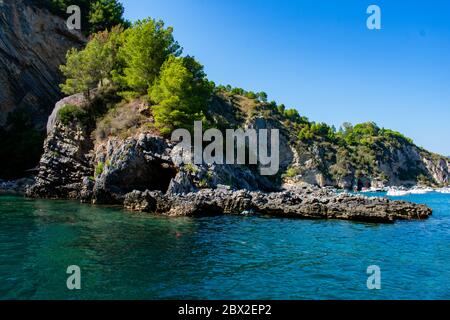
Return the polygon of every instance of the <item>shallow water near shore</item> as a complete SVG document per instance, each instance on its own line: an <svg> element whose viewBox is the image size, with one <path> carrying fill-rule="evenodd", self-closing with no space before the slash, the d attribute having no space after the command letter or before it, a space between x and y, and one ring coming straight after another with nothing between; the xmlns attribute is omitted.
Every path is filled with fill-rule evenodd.
<svg viewBox="0 0 450 320"><path fill-rule="evenodd" d="M77 202L61 201L31 200L13 196L0 196L0 299L450 299L450 195L433 193L396 198L427 204L435 210L433 215L428 221L398 222L392 225L367 224L341 221L316 221L234 216L199 218L164 218L126 212L120 208L82 205ZM80 265L82 289L78 291L69 291L66 286L66 268L71 265ZM366 268L371 265L379 265L382 273L382 290L368 291Z"/></svg>

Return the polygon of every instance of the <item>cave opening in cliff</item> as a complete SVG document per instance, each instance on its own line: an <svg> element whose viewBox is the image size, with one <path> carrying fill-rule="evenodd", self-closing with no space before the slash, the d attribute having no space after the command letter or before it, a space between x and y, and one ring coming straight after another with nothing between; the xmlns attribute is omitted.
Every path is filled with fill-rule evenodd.
<svg viewBox="0 0 450 320"><path fill-rule="evenodd" d="M164 193L167 191L173 178L175 178L177 174L177 170L172 166L163 164L163 165L155 167L152 172L149 176L149 180L147 183L146 189L153 191L160 191Z"/></svg>

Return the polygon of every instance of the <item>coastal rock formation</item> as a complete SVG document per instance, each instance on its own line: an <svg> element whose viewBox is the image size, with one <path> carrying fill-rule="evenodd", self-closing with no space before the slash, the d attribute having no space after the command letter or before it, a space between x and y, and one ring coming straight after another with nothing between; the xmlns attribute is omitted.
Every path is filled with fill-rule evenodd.
<svg viewBox="0 0 450 320"><path fill-rule="evenodd" d="M27 190L27 194L32 197L49 198L84 199L90 195L86 191L94 174L90 152L94 146L89 136L89 132L85 127L78 124L74 124L67 126L57 121L45 142L44 149L44 153L41 159L38 173L35 184Z"/></svg>
<svg viewBox="0 0 450 320"><path fill-rule="evenodd" d="M95 140L92 133L95 123L80 123L74 122L68 125L63 124L58 118L58 111L64 106L68 104L86 108L86 101L82 95L74 95L58 102L48 121L49 134L44 144L44 153L41 159L35 185L28 189L27 195L31 197L81 199L82 201L103 204L121 204L126 194L134 190L144 191L150 188L171 194L187 193L205 188L215 188L223 184L235 189L260 190L275 190L274 184L266 178L259 175L256 171L244 166L220 165L185 165L177 161L177 147L165 139L153 133L138 133L127 138L116 137L112 136L101 142Z"/></svg>
<svg viewBox="0 0 450 320"><path fill-rule="evenodd" d="M47 10L31 5L31 1L23 0L1 0L0 5L0 138L3 144L0 154L0 177L12 178L21 176L24 171L37 164L41 152L41 148L45 135L45 127L48 117L54 105L62 96L58 86L62 79L58 66L65 62L65 55L69 48L82 46L85 42L85 38L78 32L68 30L64 19L52 14ZM24 150L28 150L26 156L22 155Z"/></svg>
<svg viewBox="0 0 450 320"><path fill-rule="evenodd" d="M96 178L94 188L94 203L123 203L123 196L127 193L133 190L144 190L151 185L153 190L167 191L172 179L176 174L176 170L170 158L170 151L167 143L164 139L148 134L142 134L123 140L110 138L105 145L97 149L96 161L97 163Z"/></svg>
<svg viewBox="0 0 450 320"><path fill-rule="evenodd" d="M179 147L151 130L140 128L133 133L122 136L111 134L101 139L96 138L95 129L100 124L92 121L83 124L75 121L65 126L58 118L58 111L65 103L90 108L82 96L75 95L59 102L48 122L49 135L45 143L36 183L26 193L32 197L79 199L84 202L91 202L99 204L123 204L130 210L158 213L168 215L236 214L244 212L275 216L320 219L337 219L382 222L390 222L403 219L425 219L431 214L431 210L423 206L377 198L372 199L324 190L312 185L334 186L333 180L323 173L324 166L317 166L324 154L320 147L312 145L313 153L301 153L290 144L285 133L285 159L303 164L301 168L305 174L299 179L285 179L285 184L281 185L279 180L261 176L258 169L245 166L221 165L186 165L182 163ZM355 172L350 172L341 179L346 189L354 186ZM148 114L148 110L137 103L134 109L124 104L127 113ZM441 178L445 179L447 162L433 168L436 177L441 173ZM420 168L421 153L410 150L409 159L414 155L416 168ZM399 162L411 164L398 149L396 158ZM360 176L358 181L372 185L375 180ZM101 110L105 109L106 100L99 99L95 104ZM388 167L393 171L402 171L401 167ZM271 124L260 121L258 126L266 126ZM428 166L432 167L433 159L429 159ZM151 116L147 117L147 125L151 122ZM307 182L301 180L306 177L311 177Z"/></svg>
<svg viewBox="0 0 450 320"><path fill-rule="evenodd" d="M296 170L296 175L288 179L290 183L303 182L323 187L330 186L342 189L382 188L390 186L404 186L411 187L419 184L443 186L450 184L450 161L446 158L427 151L400 137L395 137L390 141L382 141L366 146L351 149L347 149L329 142L319 140L311 141L307 144L299 142L296 146L296 151L299 156L295 158L290 167Z"/></svg>
<svg viewBox="0 0 450 320"><path fill-rule="evenodd" d="M124 203L125 208L134 211L146 212L171 216L197 216L231 214L258 214L276 217L308 219L334 219L382 223L391 223L397 220L416 220L427 219L432 213L431 209L423 205L419 205L401 201L393 201L383 198L371 198L346 194L339 194L329 191L307 187L306 188L274 193L251 192L246 190L234 191L223 189L206 189L193 193L178 195L165 195L160 192L142 191L135 191L126 195Z"/></svg>
<svg viewBox="0 0 450 320"><path fill-rule="evenodd" d="M185 165L176 161L176 146L163 138L150 133L142 133L124 140L112 137L96 147L95 156L97 169L95 183L93 191L93 199L95 203L122 203L125 195L134 190L146 191L150 186L153 190L157 190L170 194L188 193L205 188L216 188L220 185L227 185L236 189L259 190L273 190L274 186L271 182L255 173L247 167L227 165Z"/></svg>
<svg viewBox="0 0 450 320"><path fill-rule="evenodd" d="M425 153L422 157L422 161L430 175L432 176L434 180L444 185L450 185L450 159L442 157L436 156L432 157L434 155L424 152Z"/></svg>

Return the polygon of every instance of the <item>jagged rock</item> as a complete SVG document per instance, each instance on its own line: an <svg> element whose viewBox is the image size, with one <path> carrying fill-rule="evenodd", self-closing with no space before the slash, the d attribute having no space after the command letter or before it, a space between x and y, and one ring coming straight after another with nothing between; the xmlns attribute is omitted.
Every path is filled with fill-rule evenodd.
<svg viewBox="0 0 450 320"><path fill-rule="evenodd" d="M80 201L83 203L89 203L93 197L93 193L94 183L92 177L84 177L81 185L80 196Z"/></svg>
<svg viewBox="0 0 450 320"><path fill-rule="evenodd" d="M167 215L181 215L194 216L212 214L245 214L256 213L273 216L318 219L338 219L379 222L390 222L401 219L425 219L432 213L427 207L403 202L394 202L383 199L372 199L344 194L338 195L329 190L315 188L299 179L293 179L291 185L284 185L290 189L279 193L276 179L270 180L260 175L257 169L244 166L222 165L184 165L178 147L162 137L144 130L125 139L117 136L110 136L105 140L93 142L89 131L76 123L66 127L58 121L54 124L49 121L50 133L45 145L45 153L41 160L40 171L34 186L30 188L28 194L36 197L69 198L79 199L84 202L92 201L101 204L123 204L130 210L149 212ZM311 153L304 154L293 152L293 161L299 161L298 167L315 174L315 180L321 180L320 186L330 184L327 176L321 172L319 164L324 152L316 146ZM343 183L350 186L356 182L353 173L343 177ZM369 184L377 180L360 177L356 183ZM76 103L82 100L75 96L64 100Z"/></svg>
<svg viewBox="0 0 450 320"><path fill-rule="evenodd" d="M277 189L274 182L265 177L258 174L257 169L253 170L245 166L229 165L225 164L221 165L209 165L205 164L201 165L184 165L184 163L193 162L193 155L188 152L183 152L179 146L176 145L171 147L170 156L174 164L180 172L174 180L169 189L170 193L188 193L199 189L210 188L214 189L221 185L228 185L234 189L238 189L270 191Z"/></svg>
<svg viewBox="0 0 450 320"><path fill-rule="evenodd" d="M175 178L171 180L170 184L167 191L168 194L184 194L193 192L197 190L190 176L190 174L184 171L182 171L177 174Z"/></svg>
<svg viewBox="0 0 450 320"><path fill-rule="evenodd" d="M337 177L333 177L332 171L339 159L336 148L329 143L322 143L318 141L313 141L309 144L300 144L297 151L300 156L296 157L290 167L297 168L298 174L294 180L308 183L323 187L331 186L343 189L381 188L389 186L406 186L411 187L417 184L420 176L428 180L428 184L445 185L450 184L450 162L442 156L434 155L406 141L400 142L394 145L389 144L383 145L383 153L376 158L373 163L372 174L363 174L356 168L354 163L346 163Z"/></svg>
<svg viewBox="0 0 450 320"><path fill-rule="evenodd" d="M94 173L92 161L89 153L93 149L93 144L85 127L75 124L66 126L60 122L56 122L53 129L46 140L44 146L44 153L41 159L39 167L39 172L36 178L36 183L27 190L27 195L31 197L50 198L85 199L87 195L86 185L86 181L93 177Z"/></svg>
<svg viewBox="0 0 450 320"><path fill-rule="evenodd" d="M9 112L19 108L25 109L32 115L37 126L42 128L46 124L48 116L51 111L52 106L61 96L58 86L53 84L61 83L62 78L58 68L65 60L65 55L69 48L82 46L86 40L79 31L68 31L65 20L52 14L48 10L30 5L30 1L22 0L3 0L0 4L1 11L0 18L0 84L2 88L0 92L1 109L0 118L0 126L4 125Z"/></svg>
<svg viewBox="0 0 450 320"><path fill-rule="evenodd" d="M433 178L437 182L444 185L448 185L450 182L450 158L442 158L438 157L434 159L428 155L429 156L422 156L422 160L429 173Z"/></svg>
<svg viewBox="0 0 450 320"><path fill-rule="evenodd" d="M147 212L152 212L156 211L157 207L157 200L158 195L149 191L142 192L138 191L135 191L130 193L125 196L124 205L127 209L134 211Z"/></svg>
<svg viewBox="0 0 450 320"><path fill-rule="evenodd" d="M160 191L149 191L147 190L143 192L136 190L132 192L125 195L124 200L124 207L131 211L148 212L166 212L170 210L170 201L166 201L167 197Z"/></svg>
<svg viewBox="0 0 450 320"><path fill-rule="evenodd" d="M144 191L149 188L166 192L172 179L176 176L176 170L170 160L168 146L166 141L160 137L149 134L140 134L139 136L129 138L125 140L110 138L106 144L99 147L96 152L96 163L101 163L104 169L96 178L93 194L95 203L123 203L125 194L133 190L137 190Z"/></svg>
<svg viewBox="0 0 450 320"><path fill-rule="evenodd" d="M255 116L250 119L246 126L247 128L259 130L264 129L271 130L275 129L279 130L280 134L279 139L279 157L280 173L285 172L288 167L292 164L296 156L296 152L290 143L289 138L289 134L284 126L280 122L273 119L268 119L261 116ZM269 151L272 146L269 139L268 144Z"/></svg>
<svg viewBox="0 0 450 320"><path fill-rule="evenodd" d="M253 213L277 217L309 219L335 219L383 223L391 223L397 220L416 220L426 219L432 214L432 210L425 206L401 201L393 201L383 198L370 198L346 194L339 194L323 189L300 188L295 191L287 191L274 193L251 192L246 190L234 191L219 189L215 190L205 189L194 193L175 195L162 195L161 193L135 192L126 195L125 208L129 210L146 212L174 216L195 216L233 214L246 214Z"/></svg>

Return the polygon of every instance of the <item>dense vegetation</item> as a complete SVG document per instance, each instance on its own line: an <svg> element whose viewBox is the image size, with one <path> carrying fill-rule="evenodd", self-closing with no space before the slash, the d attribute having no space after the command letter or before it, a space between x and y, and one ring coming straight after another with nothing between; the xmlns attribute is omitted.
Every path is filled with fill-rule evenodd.
<svg viewBox="0 0 450 320"><path fill-rule="evenodd" d="M128 30L118 26L111 29L93 34L85 49L81 50L73 49L68 52L66 64L60 67L67 79L61 86L64 93L69 94L83 92L90 101L91 91L106 86L113 86L116 90L118 95L129 100L145 96L152 107L152 111L155 121L155 127L159 129L162 134L168 134L175 128L183 127L190 129L195 120L204 120L207 106L213 90L213 86L207 79L202 66L191 56L181 57L182 50L178 43L174 40L172 27L166 28L163 22L150 19L135 22Z"/></svg>
<svg viewBox="0 0 450 320"><path fill-rule="evenodd" d="M86 110L79 106L68 104L70 105L66 105L59 110L58 113L59 120L65 125L69 125L71 123L75 121L83 123L86 120L87 114Z"/></svg>

